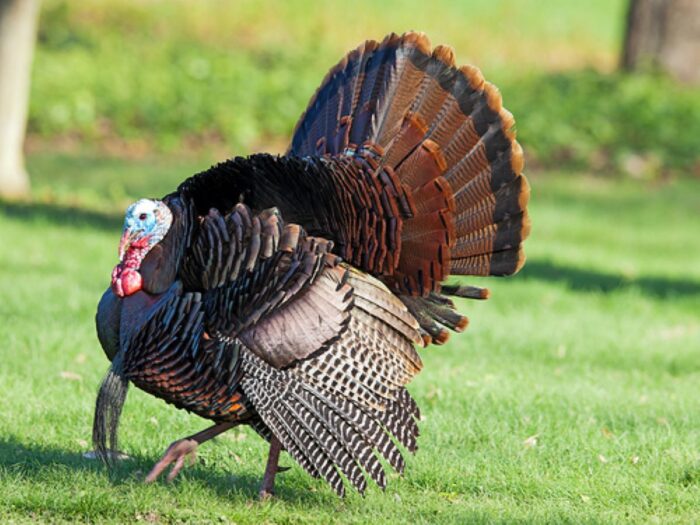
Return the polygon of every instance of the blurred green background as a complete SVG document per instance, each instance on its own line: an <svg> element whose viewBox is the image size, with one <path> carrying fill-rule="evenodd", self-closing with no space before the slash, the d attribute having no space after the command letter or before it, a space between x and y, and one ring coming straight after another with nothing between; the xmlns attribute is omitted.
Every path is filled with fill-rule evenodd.
<svg viewBox="0 0 700 525"><path fill-rule="evenodd" d="M86 0L79 2L46 0L41 16L38 51L34 69L29 127L31 136L39 142L59 140L65 148L92 145L137 155L152 151L168 153L192 149L237 154L261 150L283 150L299 113L329 66L364 39L381 37L389 32L417 28L428 33L434 42L453 45L460 61L480 65L487 77L501 88L508 108L516 115L520 136L534 165L592 167L595 171L634 170L634 159L641 159L643 176L662 176L673 170L698 173L697 138L700 134L700 97L695 90L680 87L660 76L634 76L617 74L627 2L623 0L590 0L585 2L482 0L428 4L416 1L374 2L370 1L314 3L307 0L277 1L167 1Z"/></svg>
<svg viewBox="0 0 700 525"><path fill-rule="evenodd" d="M618 72L627 5L626 0L513 0L341 2L222 0L43 0L33 71L26 151L33 192L28 198L0 204L0 521L317 523L518 522L584 523L633 522L700 522L700 400L696 392L700 381L700 91L656 72L630 74ZM207 424L132 389L123 415L122 446L133 457L110 476L80 454L88 449L95 391L107 363L94 337L94 308L114 266L123 210L132 199L166 194L186 177L224 158L260 151L284 152L298 116L330 66L361 41L411 29L426 31L433 42L453 45L459 62L476 64L502 90L505 106L514 113L532 187L533 236L525 244L529 259L521 274L510 279L464 279L493 290L489 302L459 304L472 321L468 330L443 347L424 350L425 370L410 387L424 411L419 453L409 460L405 478L393 477L388 489L342 500L297 468L280 476L278 500L262 504L253 502L265 458L264 443L245 429L203 446L199 462L172 485L142 486L143 476L170 442L202 428Z"/></svg>

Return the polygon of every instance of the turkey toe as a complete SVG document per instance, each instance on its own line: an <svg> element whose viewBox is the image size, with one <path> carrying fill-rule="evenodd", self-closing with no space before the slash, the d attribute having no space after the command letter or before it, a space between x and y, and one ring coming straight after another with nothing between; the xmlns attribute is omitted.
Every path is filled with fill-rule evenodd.
<svg viewBox="0 0 700 525"><path fill-rule="evenodd" d="M193 465L196 457L196 451L199 444L193 439L182 439L171 444L163 456L156 464L147 476L145 480L146 483L151 483L157 479L170 464L175 463L172 469L166 480L171 481L176 477L183 467L186 459L190 456L190 464Z"/></svg>

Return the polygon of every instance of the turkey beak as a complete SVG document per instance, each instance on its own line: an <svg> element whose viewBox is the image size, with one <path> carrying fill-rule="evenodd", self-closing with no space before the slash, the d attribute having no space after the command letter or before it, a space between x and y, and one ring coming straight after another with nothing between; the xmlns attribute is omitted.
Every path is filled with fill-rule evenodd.
<svg viewBox="0 0 700 525"><path fill-rule="evenodd" d="M129 228L125 228L121 237L119 245L119 260L122 262L127 251L133 242L137 238L138 233L133 231Z"/></svg>

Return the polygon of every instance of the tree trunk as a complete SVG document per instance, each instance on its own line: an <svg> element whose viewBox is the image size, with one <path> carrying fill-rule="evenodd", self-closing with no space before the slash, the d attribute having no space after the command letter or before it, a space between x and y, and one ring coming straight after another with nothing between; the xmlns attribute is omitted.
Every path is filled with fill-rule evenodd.
<svg viewBox="0 0 700 525"><path fill-rule="evenodd" d="M28 106L31 65L35 39L39 0L0 0L0 196L19 196L27 193L29 189L29 179L24 166L23 147Z"/></svg>
<svg viewBox="0 0 700 525"><path fill-rule="evenodd" d="M622 67L630 71L651 67L661 68L683 82L700 84L700 0L631 0L628 13L627 28L622 59Z"/></svg>

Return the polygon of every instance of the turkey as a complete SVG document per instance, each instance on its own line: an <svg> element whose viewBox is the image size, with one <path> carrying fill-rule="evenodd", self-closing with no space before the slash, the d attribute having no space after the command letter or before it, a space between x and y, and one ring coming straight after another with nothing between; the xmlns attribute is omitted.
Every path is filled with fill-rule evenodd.
<svg viewBox="0 0 700 525"><path fill-rule="evenodd" d="M412 32L363 43L330 70L297 125L285 156L261 154L231 159L189 178L162 199L141 199L127 209L117 265L96 312L98 338L112 364L98 392L92 437L98 455L108 462L117 445L117 427L129 384L213 422L208 429L173 443L145 479L153 482L172 464L168 479L175 477L200 444L237 425L248 424L271 445L260 496L271 495L282 449L312 476L322 478L341 496L349 485L363 494L370 480L384 489L387 482L383 461L401 474L406 466L402 452L417 449L419 408L405 387L423 367L415 346L445 343L450 331L462 332L468 323L449 297L485 299L489 291L477 287L440 284L450 275L512 275L525 261L522 244L531 229L526 208L530 189L522 173L523 153L515 138L513 116L502 107L499 91L473 66L456 67L452 49L441 45L432 50L426 35Z"/></svg>

